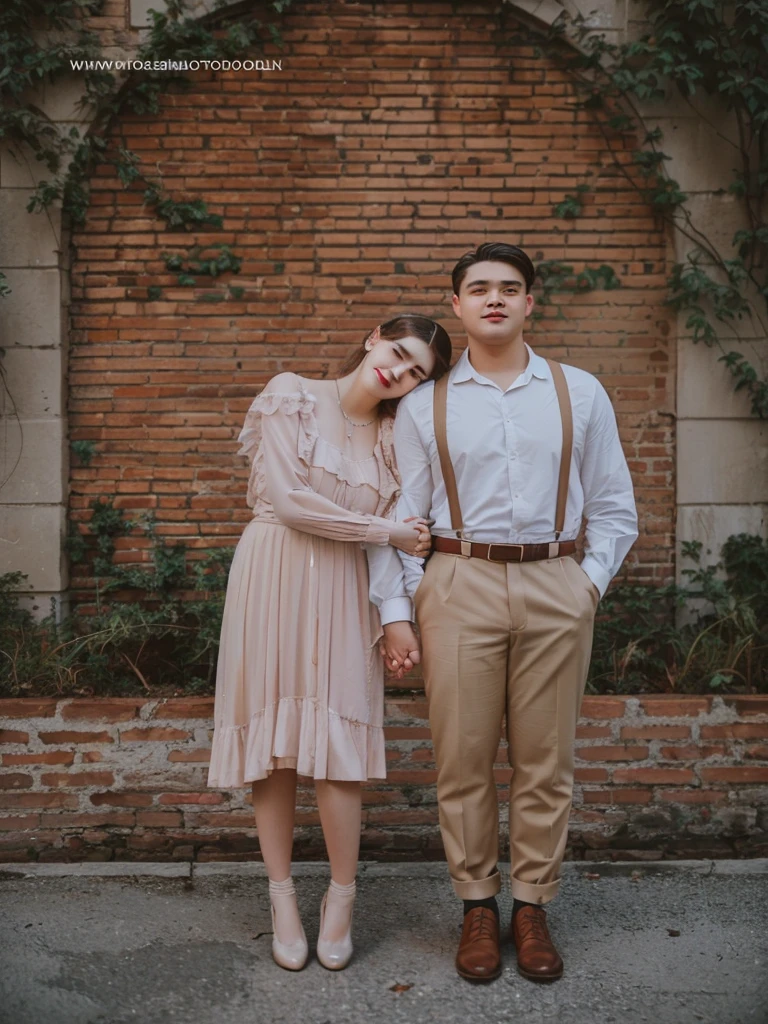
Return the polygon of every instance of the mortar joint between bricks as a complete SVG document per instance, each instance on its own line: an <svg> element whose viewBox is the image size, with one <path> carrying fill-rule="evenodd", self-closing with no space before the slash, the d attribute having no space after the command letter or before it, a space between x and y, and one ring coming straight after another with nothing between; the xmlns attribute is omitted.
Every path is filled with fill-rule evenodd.
<svg viewBox="0 0 768 1024"><path fill-rule="evenodd" d="M141 708L138 716L141 721L149 721L155 718L158 708L162 705L166 703L165 699L160 699L156 700L151 700L144 703Z"/></svg>
<svg viewBox="0 0 768 1024"><path fill-rule="evenodd" d="M641 711L641 704L639 699L635 697L631 697L626 700L625 707L625 715L622 717L630 721L644 717Z"/></svg>
<svg viewBox="0 0 768 1024"><path fill-rule="evenodd" d="M717 696L713 698L711 707L708 713L700 713L697 720L701 724L730 724L739 722L739 715L736 707L732 706L726 704L721 696Z"/></svg>

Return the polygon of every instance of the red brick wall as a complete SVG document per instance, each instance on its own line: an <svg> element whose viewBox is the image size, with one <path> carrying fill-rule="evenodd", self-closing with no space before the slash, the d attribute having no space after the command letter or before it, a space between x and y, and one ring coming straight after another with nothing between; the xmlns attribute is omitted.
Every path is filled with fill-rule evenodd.
<svg viewBox="0 0 768 1024"><path fill-rule="evenodd" d="M247 790L214 791L206 789L213 698L164 700L0 700L0 861L108 859L256 859L258 846ZM768 697L640 697L586 697L577 737L576 787L569 854L572 859L652 859L698 857L768 856ZM388 779L365 787L362 846L365 859L442 859L435 793L435 770L424 701L417 696L388 700L386 722ZM325 856L312 787L300 790L295 852L298 859ZM502 745L496 766L502 807L510 773Z"/></svg>
<svg viewBox="0 0 768 1024"><path fill-rule="evenodd" d="M168 90L158 116L125 116L109 130L110 151L125 146L140 155L143 167L177 199L203 199L225 219L222 231L176 235L142 206L141 189L124 190L107 162L95 171L87 226L74 237L69 413L72 439L95 441L98 453L89 467L75 466L70 477L73 518L84 521L93 498L114 495L119 508L154 511L162 533L200 548L234 543L247 516L244 499L246 469L233 443L250 400L271 375L287 368L310 376L332 373L343 353L371 327L398 309L415 309L441 318L459 347L464 343L448 305L450 268L462 252L481 241L500 238L521 243L534 257L615 266L624 288L566 299L567 320L550 317L536 327L534 341L546 353L599 374L614 401L637 489L643 529L631 559L637 579L668 579L673 559L673 354L663 302L666 249L661 228L616 166L603 171L579 221L554 220L551 208L608 158L605 140L588 115L575 111L572 89L553 61L534 52L540 42L492 3L308 3L279 18L285 48L270 52L282 61L282 72L196 73L190 91ZM242 301L202 302L202 295L225 287L202 279L195 290L179 287L160 258L193 242L231 244L245 262L234 284L246 288ZM120 34L119 4L110 3L101 27L106 37ZM141 537L120 540L125 560L141 557ZM75 575L75 592L87 599L93 581ZM614 140L620 162L627 164L632 143ZM161 301L147 301L149 285L163 286Z"/></svg>

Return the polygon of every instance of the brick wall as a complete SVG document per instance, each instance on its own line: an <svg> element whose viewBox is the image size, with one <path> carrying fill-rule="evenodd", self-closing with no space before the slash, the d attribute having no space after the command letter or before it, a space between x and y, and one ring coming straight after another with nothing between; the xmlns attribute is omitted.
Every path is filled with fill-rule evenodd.
<svg viewBox="0 0 768 1024"><path fill-rule="evenodd" d="M0 701L0 862L79 860L255 859L259 852L247 790L209 791L205 783L211 733L212 699L133 700L27 699ZM768 856L768 697L586 697L577 739L577 782L568 856L577 859L652 859L697 857ZM435 773L424 699L417 694L388 699L386 720L388 779L365 787L362 850L367 859L442 859L435 793ZM324 857L312 787L299 790L296 858ZM510 772L501 746L496 769L502 807Z"/></svg>
<svg viewBox="0 0 768 1024"><path fill-rule="evenodd" d="M449 271L459 254L485 239L504 238L523 244L534 257L615 266L624 287L566 299L567 320L551 316L536 326L534 342L548 354L597 373L613 398L636 486L643 527L630 562L636 579L669 579L674 551L673 432L671 418L674 360L664 303L665 235L624 174L634 142L612 138L617 166L594 174L606 154L606 139L587 114L575 111L571 87L551 59L534 52L541 43L495 3L435 3L308 3L280 18L282 73L196 74L188 92L170 87L158 115L125 115L107 134L111 154L122 145L140 155L142 167L177 199L203 199L224 218L223 230L176 235L144 208L140 187L124 190L107 161L95 170L87 226L73 237L69 413L72 439L95 441L98 453L89 467L76 464L71 473L71 515L84 522L92 500L114 495L119 508L154 511L161 534L199 548L234 544L247 516L244 500L246 470L233 443L250 400L272 374L288 369L312 376L332 373L342 355L374 325L397 310L415 309L441 318L459 347L463 342L449 308ZM203 296L225 286L202 279L196 289L179 287L160 257L194 243L229 243L242 258L242 300L206 301ZM598 182L576 222L553 219L551 206L586 180ZM112 2L97 26L108 42L121 40L120 4ZM129 561L147 557L144 537L120 538L119 558ZM86 570L75 567L74 595L86 601L94 588ZM147 301L151 284L164 289L159 301Z"/></svg>

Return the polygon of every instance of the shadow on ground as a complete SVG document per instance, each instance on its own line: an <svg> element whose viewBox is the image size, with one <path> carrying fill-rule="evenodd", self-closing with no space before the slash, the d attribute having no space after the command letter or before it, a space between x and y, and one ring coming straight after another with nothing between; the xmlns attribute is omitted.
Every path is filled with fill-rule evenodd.
<svg viewBox="0 0 768 1024"><path fill-rule="evenodd" d="M0 1023L5 1024L157 1024L176 1020L200 1024L327 1024L511 1022L574 1024L768 1024L768 865L765 861L719 863L669 867L568 864L562 893L550 908L550 928L567 964L563 980L551 986L534 985L517 975L513 947L504 944L504 976L490 985L474 986L456 977L452 964L459 933L460 905L451 894L444 865L370 865L362 867L355 918L355 957L347 971L328 973L314 959L297 975L280 970L271 960L269 904L261 865L216 865L196 867L170 864L188 877L109 877L24 875L25 866L6 866L0 877ZM327 868L314 864L297 868L297 889L310 943L316 938L319 903L327 881ZM503 923L509 921L510 901L506 892L501 899Z"/></svg>

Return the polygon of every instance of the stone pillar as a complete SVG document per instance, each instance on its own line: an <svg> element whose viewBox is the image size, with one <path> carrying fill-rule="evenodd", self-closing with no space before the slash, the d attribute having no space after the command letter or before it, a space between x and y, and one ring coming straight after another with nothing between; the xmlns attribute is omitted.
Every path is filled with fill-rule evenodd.
<svg viewBox="0 0 768 1024"><path fill-rule="evenodd" d="M7 278L12 294L0 299L0 347L5 353L1 360L7 386L0 396L0 574L18 570L28 575L22 591L29 596L24 601L40 619L50 613L53 599L57 615L67 606L68 577L65 542L67 527L69 452L67 421L67 363L70 272L68 240L60 209L56 206L39 213L28 213L26 207L37 183L51 174L26 147L1 145L0 150L0 266ZM42 87L30 99L64 133L75 126L82 137L87 133L90 113L79 105L83 95L82 77L74 73Z"/></svg>
<svg viewBox="0 0 768 1024"><path fill-rule="evenodd" d="M65 393L68 279L60 210L53 208L42 214L29 214L26 209L40 164L15 157L6 147L0 151L0 264L12 293L0 299L0 366L4 372L0 400L0 574L17 570L28 574L23 589L29 596L25 601L40 618L51 612L51 599L55 599L57 615L65 602L68 581L63 543L66 526L68 455Z"/></svg>
<svg viewBox="0 0 768 1024"><path fill-rule="evenodd" d="M679 326L677 402L678 406L677 465L678 542L696 540L703 544L702 565L718 562L723 543L733 534L746 533L768 536L768 423L750 414L748 401L743 393L734 392L731 374L717 359L719 352L693 343L681 319ZM765 339L731 337L725 341L726 350L740 351L764 376L768 370L768 344ZM692 566L678 558L678 581L682 582L681 570Z"/></svg>
<svg viewBox="0 0 768 1024"><path fill-rule="evenodd" d="M681 572L692 565L680 557L682 541L701 541L703 566L718 562L723 543L733 534L746 533L768 536L768 423L752 415L746 391L735 392L733 377L719 358L724 352L739 351L764 377L768 371L768 341L760 320L747 318L720 325L722 349L693 342L691 330L686 327L687 312L677 317L677 582L685 582ZM729 259L735 232L747 226L741 202L724 191L739 164L736 122L718 102L704 96L695 98L696 108L674 93L664 104L646 105L649 127L660 126L665 134L660 148L671 157L666 169L685 191L695 226ZM692 247L691 240L674 231L671 258L681 262ZM764 298L753 294L754 305L765 323Z"/></svg>

